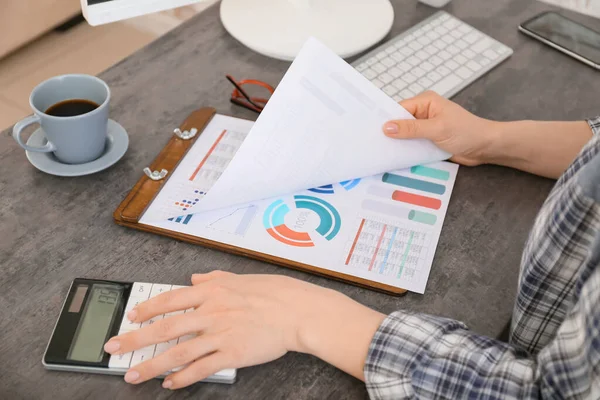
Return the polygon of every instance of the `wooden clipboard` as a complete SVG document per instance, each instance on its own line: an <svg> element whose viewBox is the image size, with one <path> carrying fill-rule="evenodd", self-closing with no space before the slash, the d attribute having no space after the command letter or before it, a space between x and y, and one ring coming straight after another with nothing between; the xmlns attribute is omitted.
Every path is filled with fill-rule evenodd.
<svg viewBox="0 0 600 400"><path fill-rule="evenodd" d="M271 263L294 269L312 273L396 296L405 294L406 290L362 278L317 267L227 244L211 240L139 223L141 217L165 183L216 113L215 108L202 108L189 115L179 128L179 132L188 132L195 128L198 132L194 137L186 139L174 134L149 167L150 171L155 172L154 177L145 174L138 181L113 214L115 222L120 225L173 238L179 240ZM167 171L167 175L159 179L161 170Z"/></svg>

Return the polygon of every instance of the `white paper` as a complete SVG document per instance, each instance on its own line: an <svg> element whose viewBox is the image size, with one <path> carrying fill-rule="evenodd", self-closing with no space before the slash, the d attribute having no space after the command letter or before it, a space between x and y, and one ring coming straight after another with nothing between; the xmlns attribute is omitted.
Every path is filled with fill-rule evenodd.
<svg viewBox="0 0 600 400"><path fill-rule="evenodd" d="M229 165L202 201L195 205L196 212L221 208L300 191L309 188L441 160L451 156L427 140L397 140L384 137L381 126L388 120L413 118L410 114L343 60L315 39L310 39L301 50L244 142Z"/></svg>
<svg viewBox="0 0 600 400"><path fill-rule="evenodd" d="M216 115L193 145L142 217L140 223L191 235L328 270L421 293L425 290L458 168L456 164L439 162L384 174L327 185L250 203L198 213L196 208L201 202L202 197L227 166L231 156L252 127L252 122Z"/></svg>

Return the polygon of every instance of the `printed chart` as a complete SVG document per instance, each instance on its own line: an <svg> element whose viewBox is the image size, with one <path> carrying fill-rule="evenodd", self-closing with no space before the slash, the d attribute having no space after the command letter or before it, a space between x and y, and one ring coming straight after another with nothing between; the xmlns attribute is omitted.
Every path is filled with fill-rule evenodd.
<svg viewBox="0 0 600 400"><path fill-rule="evenodd" d="M253 205L241 207L223 216L216 219L208 224L207 227L208 228L218 231L241 236L244 236L248 230L257 212L257 207Z"/></svg>
<svg viewBox="0 0 600 400"><path fill-rule="evenodd" d="M313 196L295 195L292 207L282 199L276 200L266 208L263 218L263 226L271 236L280 242L294 247L315 247L314 237L318 235L328 241L332 240L338 233L341 227L341 217L338 211L329 203L319 198Z"/></svg>
<svg viewBox="0 0 600 400"><path fill-rule="evenodd" d="M315 193L324 194L335 194L335 189L333 184L329 184L322 186L318 187L309 189L308 190ZM352 190L354 188L361 182L361 178L354 179L340 182L339 181L339 186L346 191Z"/></svg>
<svg viewBox="0 0 600 400"><path fill-rule="evenodd" d="M421 270L427 259L430 241L430 235L426 232L399 226L381 221L366 219L361 219L358 230L346 259L345 265L356 268L375 272L382 275L393 277L397 279L412 279Z"/></svg>

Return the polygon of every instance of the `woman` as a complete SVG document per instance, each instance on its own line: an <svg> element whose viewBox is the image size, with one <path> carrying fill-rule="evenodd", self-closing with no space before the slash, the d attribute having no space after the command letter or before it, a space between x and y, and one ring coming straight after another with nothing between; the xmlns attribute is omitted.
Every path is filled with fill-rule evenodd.
<svg viewBox="0 0 600 400"><path fill-rule="evenodd" d="M433 398L600 398L600 184L600 118L586 122L494 122L476 117L457 105L432 93L426 93L401 103L417 120L389 121L384 127L385 134L393 138L426 138L453 155L452 161L471 166L492 162L551 178L560 178L541 210L524 251L509 344L473 334L463 323L439 317L402 311L387 316L366 307L337 292L282 276L238 275L217 271L192 277L193 286L161 295L142 304L128 314L129 319L139 322L164 313L195 307L196 311L161 320L145 328L110 339L104 349L111 354L124 353L191 333L202 332L197 338L182 343L153 359L131 368L124 377L127 382L138 384L180 365L192 364L166 378L163 387L175 390L205 378L222 369L252 366L274 360L289 351L310 353L364 381L372 398L393 399L408 397ZM347 336L337 332L353 332Z"/></svg>

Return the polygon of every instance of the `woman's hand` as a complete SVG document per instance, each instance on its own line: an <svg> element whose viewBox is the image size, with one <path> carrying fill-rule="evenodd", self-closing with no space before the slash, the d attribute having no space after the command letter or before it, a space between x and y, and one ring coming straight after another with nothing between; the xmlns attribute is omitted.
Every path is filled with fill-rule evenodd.
<svg viewBox="0 0 600 400"><path fill-rule="evenodd" d="M240 368L263 363L279 358L289 351L311 353L360 378L371 340L384 316L357 303L340 293L287 277L267 275L239 275L218 271L192 277L193 286L164 293L139 305L127 315L134 322L143 322L155 316L192 308L196 310L160 320L146 327L110 339L104 347L109 354L127 353L148 346L168 341L186 335L197 334L197 337L179 344L154 358L131 368L124 377L127 382L137 384L163 374L179 366L188 365L181 370L168 375L162 387L173 389L184 387L206 378L223 369Z"/></svg>
<svg viewBox="0 0 600 400"><path fill-rule="evenodd" d="M474 166L488 162L486 154L492 140L492 132L495 126L495 122L477 117L455 103L440 96L434 92L429 91L399 103L417 119L413 120L400 120L387 122L383 128L386 135L393 138L405 139L420 138L429 139L440 148L452 154L451 160L469 166Z"/></svg>

